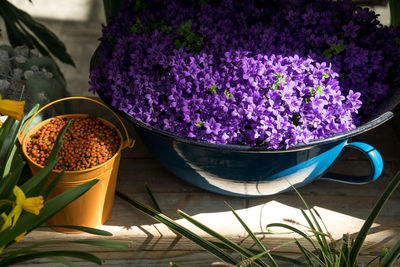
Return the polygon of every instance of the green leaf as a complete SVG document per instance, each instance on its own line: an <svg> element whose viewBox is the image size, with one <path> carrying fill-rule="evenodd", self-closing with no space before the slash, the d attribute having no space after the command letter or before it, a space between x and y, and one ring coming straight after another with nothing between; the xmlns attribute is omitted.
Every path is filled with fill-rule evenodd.
<svg viewBox="0 0 400 267"><path fill-rule="evenodd" d="M36 104L28 113L24 115L22 120L23 122L20 129L21 131L23 130L30 119L39 109L40 105L38 104Z"/></svg>
<svg viewBox="0 0 400 267"><path fill-rule="evenodd" d="M306 234L300 230L292 226L282 223L271 223L271 224L266 225L267 231L269 227L279 227L287 229L294 232L298 234L308 241L314 248L316 250L318 249L310 237Z"/></svg>
<svg viewBox="0 0 400 267"><path fill-rule="evenodd" d="M51 182L43 191L41 194L45 200L47 198L60 180L64 174L65 172L65 170L62 170Z"/></svg>
<svg viewBox="0 0 400 267"><path fill-rule="evenodd" d="M397 0L389 0L390 13L391 25L395 27L400 25L400 2Z"/></svg>
<svg viewBox="0 0 400 267"><path fill-rule="evenodd" d="M213 94L217 94L217 86L215 85L213 85L205 91L212 93Z"/></svg>
<svg viewBox="0 0 400 267"><path fill-rule="evenodd" d="M3 7L9 3L6 1L2 1L3 4L0 7L0 9L3 9L1 15L5 23L7 34L7 36L9 40L11 45L14 47L22 45L25 45L29 47L33 47L33 44L30 38L25 35L15 24L16 23L15 18L7 9Z"/></svg>
<svg viewBox="0 0 400 267"><path fill-rule="evenodd" d="M14 187L17 183L19 179L23 169L25 162L21 161L19 164L16 168L7 175L4 179L0 180L0 200L3 199L8 199Z"/></svg>
<svg viewBox="0 0 400 267"><path fill-rule="evenodd" d="M152 201L153 205L154 205L156 210L161 213L162 213L161 209L152 192L146 183L145 188L148 194Z"/></svg>
<svg viewBox="0 0 400 267"><path fill-rule="evenodd" d="M66 48L62 41L60 41L56 35L49 30L43 25L34 20L29 14L17 8L10 3L6 2L8 3L8 7L12 14L24 24L31 32L37 36L51 53L52 54L61 61L65 63L70 65L75 66L75 65L70 55L66 52Z"/></svg>
<svg viewBox="0 0 400 267"><path fill-rule="evenodd" d="M108 240L80 240L78 241L72 241L71 243L87 244L88 245L98 246L110 248L129 248L129 244L125 243Z"/></svg>
<svg viewBox="0 0 400 267"><path fill-rule="evenodd" d="M321 239L321 237L320 235L316 235L316 238L318 242L319 246L319 251L320 251L322 256L324 259L325 263L328 263L329 261L328 257L331 256L329 252L330 250L330 249L329 245L325 246L326 241L324 237L323 235ZM311 220L305 212L305 211L301 209L302 214L306 220L312 230L316 231L316 229L314 225ZM313 216L313 213L309 210L311 215ZM307 203L306 205L305 203L306 207L308 207ZM326 247L327 246L328 250L327 251ZM325 242L323 241L325 240ZM315 218L314 219L315 221Z"/></svg>
<svg viewBox="0 0 400 267"><path fill-rule="evenodd" d="M103 4L107 23L109 23L110 16L116 16L121 7L123 0L103 0Z"/></svg>
<svg viewBox="0 0 400 267"><path fill-rule="evenodd" d="M251 264L258 259L263 256L267 254L268 252L269 251L264 251L260 253L248 258L243 260L237 264L237 266L244 267L245 267Z"/></svg>
<svg viewBox="0 0 400 267"><path fill-rule="evenodd" d="M27 197L35 196L39 195L34 190L43 180L47 181L47 179L57 162L58 162L59 158L57 158L47 162L46 166L38 172L23 184L20 187L24 192Z"/></svg>
<svg viewBox="0 0 400 267"><path fill-rule="evenodd" d="M0 262L0 265L4 266L16 264L39 258L59 257L61 256L77 258L81 259L101 265L102 263L101 259L100 259L96 256L90 253L79 251L48 251L44 252L37 252L19 256L12 258L6 261L4 260Z"/></svg>
<svg viewBox="0 0 400 267"><path fill-rule="evenodd" d="M228 249L235 251L247 258L251 258L255 255L248 251L247 249L240 246L221 235L210 228L191 217L191 216L180 210L177 210L178 214L205 232L221 241L224 245L225 244ZM256 260L259 258L255 258L256 262L257 265L262 266L269 266L260 260Z"/></svg>
<svg viewBox="0 0 400 267"><path fill-rule="evenodd" d="M73 241L63 240L56 240L54 241L49 241L39 242L29 246L26 246L20 249L2 253L2 257L7 256L3 259L6 261L17 256L18 255L22 254L31 253L32 249L45 246L57 244L71 243L82 244L97 246L112 248L129 248L129 244L120 242L105 240L77 240Z"/></svg>
<svg viewBox="0 0 400 267"><path fill-rule="evenodd" d="M332 57L332 55L330 49L325 49L322 54L325 58L329 58L328 59Z"/></svg>
<svg viewBox="0 0 400 267"><path fill-rule="evenodd" d="M293 265L304 266L306 267L310 265L308 265L303 262L299 261L299 260L284 256L275 254L271 254L275 260L280 261L281 261L289 263Z"/></svg>
<svg viewBox="0 0 400 267"><path fill-rule="evenodd" d="M17 122L13 119L8 120L8 118L4 124L3 124L1 128L5 127L5 128L0 137L0 172L1 176L0 179L4 178L8 173L5 170L7 162L12 154L12 152L15 142L17 139L17 135L21 121Z"/></svg>
<svg viewBox="0 0 400 267"><path fill-rule="evenodd" d="M315 227L314 225L311 221L311 220L305 212L301 208L301 211L304 217L307 221L310 227L313 231L323 232L322 229L312 211L305 200L304 199L299 192L293 185L292 187L296 193L299 197L306 208L310 213L311 217L315 224ZM325 235L321 235L317 234L316 238L320 247L320 250L323 257L326 263L332 264L333 260L332 258L333 256L330 252L330 247L326 239Z"/></svg>
<svg viewBox="0 0 400 267"><path fill-rule="evenodd" d="M394 178L386 188L384 192L379 199L368 217L364 223L357 236L351 249L350 256L350 266L356 266L359 253L362 245L373 223L380 212L382 208L393 192L396 189L400 182L400 172L398 172ZM396 245L400 245L398 242ZM393 252L396 253L398 252Z"/></svg>
<svg viewBox="0 0 400 267"><path fill-rule="evenodd" d="M306 248L304 248L296 239L296 244L306 260L306 261L309 267L310 266L316 266L313 263L311 258L309 254L311 253L311 254L315 256L316 257L313 253L310 252L310 253L307 253ZM324 265L323 263L322 267Z"/></svg>
<svg viewBox="0 0 400 267"><path fill-rule="evenodd" d="M35 215L27 212L23 212L20 217L17 224L13 228L9 228L1 232L0 233L0 245L8 245L14 242L14 238L19 235L26 231L28 233L41 225L74 200L78 198L90 189L94 185L99 181L97 179L75 187L58 195L44 203L44 207L40 211L39 215Z"/></svg>
<svg viewBox="0 0 400 267"><path fill-rule="evenodd" d="M223 261L234 264L236 264L237 260L233 258L233 257L226 253L210 242L204 239L182 226L163 214L133 199L121 192L117 190L116 195L141 211L146 214L158 221L164 224L172 230L186 237L190 240L197 244L217 257Z"/></svg>
<svg viewBox="0 0 400 267"><path fill-rule="evenodd" d="M381 260L380 262L380 266L393 266L396 260L399 258L400 254L400 241L398 241L386 254Z"/></svg>
<svg viewBox="0 0 400 267"><path fill-rule="evenodd" d="M112 236L112 233L109 232L104 230L88 227L71 225L51 225L52 228L53 227L67 228L77 230L88 233L101 236ZM44 227L50 227L50 226L41 226Z"/></svg>
<svg viewBox="0 0 400 267"><path fill-rule="evenodd" d="M267 251L266 256L269 261L271 265L276 267L278 266L277 264L272 257L269 252L262 244L257 238L247 225L245 223L235 211L227 202L225 202L229 208L233 213L238 220L249 235L255 243L261 250L262 251Z"/></svg>

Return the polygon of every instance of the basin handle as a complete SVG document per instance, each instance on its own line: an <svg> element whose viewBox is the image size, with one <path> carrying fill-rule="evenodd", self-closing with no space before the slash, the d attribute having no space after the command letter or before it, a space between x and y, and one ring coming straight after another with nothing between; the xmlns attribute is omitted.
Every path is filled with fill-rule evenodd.
<svg viewBox="0 0 400 267"><path fill-rule="evenodd" d="M379 178L382 172L383 168L383 161L381 156L377 149L370 145L366 143L358 141L350 142L346 143L344 147L354 148L362 152L367 156L370 161L371 165L371 171L369 176L351 176L343 174L327 173L319 179L325 180L334 181L352 184L362 184L374 181Z"/></svg>

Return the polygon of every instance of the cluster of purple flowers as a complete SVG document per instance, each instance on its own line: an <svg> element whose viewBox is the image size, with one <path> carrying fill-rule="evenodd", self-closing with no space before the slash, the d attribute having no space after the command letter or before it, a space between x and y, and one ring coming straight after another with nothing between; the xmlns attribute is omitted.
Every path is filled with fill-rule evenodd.
<svg viewBox="0 0 400 267"><path fill-rule="evenodd" d="M269 149L287 148L301 142L305 143L353 129L361 122L364 116L374 113L377 103L388 96L400 80L396 75L400 61L399 32L394 29L380 25L375 14L371 11L356 6L348 1L310 0L257 0L245 1L223 0L179 0L153 0L141 1L126 1L120 12L103 30L101 41L101 56L90 75L90 91L100 91L111 100L111 105L133 116L140 121L182 137L220 144L239 144L253 146L263 146Z"/></svg>

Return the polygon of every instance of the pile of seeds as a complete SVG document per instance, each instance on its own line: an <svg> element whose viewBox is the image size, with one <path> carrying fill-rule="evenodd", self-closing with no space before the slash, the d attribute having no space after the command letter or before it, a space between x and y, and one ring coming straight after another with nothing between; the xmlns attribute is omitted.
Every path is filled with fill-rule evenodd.
<svg viewBox="0 0 400 267"><path fill-rule="evenodd" d="M32 135L30 140L27 145L27 153L32 160L41 166L45 165L53 147L58 134L64 125L69 121L72 122L64 136L63 140L63 144L60 150L59 155L60 159L54 168L60 170L65 168L66 171L76 171L91 168L103 163L110 159L118 150L120 143L120 139L116 130L106 125L99 119L95 117L85 117L83 118L54 118Z"/></svg>

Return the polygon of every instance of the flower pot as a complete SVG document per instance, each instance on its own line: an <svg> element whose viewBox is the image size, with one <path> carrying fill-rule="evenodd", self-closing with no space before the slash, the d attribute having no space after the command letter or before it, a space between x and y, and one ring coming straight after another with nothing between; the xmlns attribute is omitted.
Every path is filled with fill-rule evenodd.
<svg viewBox="0 0 400 267"><path fill-rule="evenodd" d="M120 143L117 151L112 158L101 164L87 169L76 171L66 171L49 196L50 199L72 188L95 179L100 180L90 190L67 206L49 220L46 224L53 225L75 225L89 227L96 227L101 224L104 224L111 215L114 199L117 176L122 149L128 147L132 147L134 142L130 138L123 123L114 112L110 110L118 119L121 123L125 131L126 139L123 143L122 133L111 123L103 119L99 118L103 123L116 131L119 137ZM22 146L23 152L28 161L29 166L33 174L39 172L43 167L39 165L30 158L27 152L27 145L31 139L31 136L36 132L44 125L48 123L52 119L48 119L32 127L22 139ZM22 134L23 134L33 118L44 109L57 102L74 99L85 99L104 106L101 102L87 98L77 97L69 97L52 102L40 109L28 122ZM90 116L87 114L70 114L56 117L63 118L80 118ZM80 231L64 228L54 227L55 230L66 233L80 233ZM60 173L60 170L54 169L51 174L48 183Z"/></svg>

